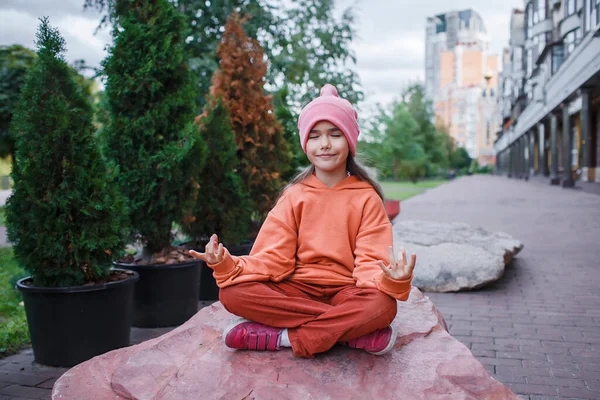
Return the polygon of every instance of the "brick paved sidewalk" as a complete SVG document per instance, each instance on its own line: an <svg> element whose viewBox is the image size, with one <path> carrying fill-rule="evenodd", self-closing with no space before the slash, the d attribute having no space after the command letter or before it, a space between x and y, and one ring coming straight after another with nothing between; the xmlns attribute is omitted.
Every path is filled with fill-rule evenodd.
<svg viewBox="0 0 600 400"><path fill-rule="evenodd" d="M464 178L403 202L399 219L422 219L445 222L459 221L481 226L494 231L504 231L523 241L525 247L498 282L480 290L456 293L426 293L442 312L450 328L450 333L467 346L498 380L508 385L515 392L530 400L567 398L600 400L600 196L543 184L492 176L474 176Z"/></svg>
<svg viewBox="0 0 600 400"><path fill-rule="evenodd" d="M600 399L600 245L600 196L543 184L490 176L473 176L459 179L403 202L399 219L424 219L438 221L459 221L481 226L494 231L504 231L523 241L526 246L499 282L477 291L456 293L426 293L444 314L453 336L464 343L498 380L506 384L525 399L532 400L568 398L581 399ZM0 400L48 398L53 381L65 370L38 366L32 363L32 354L30 350L0 361ZM133 329L131 338L135 343L157 336L166 331Z"/></svg>

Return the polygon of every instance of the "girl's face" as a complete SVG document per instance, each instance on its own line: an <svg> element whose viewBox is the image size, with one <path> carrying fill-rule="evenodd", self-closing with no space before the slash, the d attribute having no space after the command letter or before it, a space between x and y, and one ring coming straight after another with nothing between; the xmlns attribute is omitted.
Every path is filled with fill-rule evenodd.
<svg viewBox="0 0 600 400"><path fill-rule="evenodd" d="M345 173L347 159L349 151L349 145L343 133L334 125L327 121L319 121L312 129L308 136L306 147L306 152L310 162L314 165L317 170L329 173L338 172L342 169Z"/></svg>

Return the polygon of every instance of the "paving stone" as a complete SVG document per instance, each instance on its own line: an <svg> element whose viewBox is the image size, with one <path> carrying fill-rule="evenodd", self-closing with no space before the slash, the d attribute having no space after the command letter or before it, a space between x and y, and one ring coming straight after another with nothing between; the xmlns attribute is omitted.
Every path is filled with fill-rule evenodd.
<svg viewBox="0 0 600 400"><path fill-rule="evenodd" d="M587 387L592 390L596 390L600 391L600 377L599 375L598 379L586 379L585 382Z"/></svg>
<svg viewBox="0 0 600 400"><path fill-rule="evenodd" d="M583 389L577 388L561 387L557 389L559 390L559 395L566 397L570 397L582 399L596 400L600 399L600 391Z"/></svg>
<svg viewBox="0 0 600 400"><path fill-rule="evenodd" d="M511 390L517 394L535 394L550 395L554 395L558 394L556 387L541 385L526 384L514 383L510 383L510 382L506 384Z"/></svg>
<svg viewBox="0 0 600 400"><path fill-rule="evenodd" d="M53 388L54 382L59 378L52 378L45 381L40 384L36 385L36 387L40 388L51 389Z"/></svg>
<svg viewBox="0 0 600 400"><path fill-rule="evenodd" d="M35 386L49 379L44 376L27 374L23 373L0 373L0 382L7 383L22 385L27 386Z"/></svg>
<svg viewBox="0 0 600 400"><path fill-rule="evenodd" d="M586 388L584 380L578 379L561 378L551 377L527 376L527 383L530 384L546 385L581 388Z"/></svg>
<svg viewBox="0 0 600 400"><path fill-rule="evenodd" d="M33 387L22 386L16 385L13 385L0 389L0 395L10 396L17 397L26 397L34 399L44 399L49 398L51 394L51 390Z"/></svg>

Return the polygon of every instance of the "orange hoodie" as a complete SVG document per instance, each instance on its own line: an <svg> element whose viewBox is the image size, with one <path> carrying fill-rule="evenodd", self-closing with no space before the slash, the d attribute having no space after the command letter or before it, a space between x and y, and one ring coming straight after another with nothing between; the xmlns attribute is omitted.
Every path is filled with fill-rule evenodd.
<svg viewBox="0 0 600 400"><path fill-rule="evenodd" d="M267 217L248 256L233 256L226 250L222 261L211 265L218 286L222 288L244 282L259 281L279 282L285 279L311 284L328 286L353 285L366 288L373 287L399 300L407 300L411 287L411 278L399 282L386 276L377 264L378 259L389 263L388 248L393 242L391 225L382 202L372 186L354 176L349 176L330 189L314 175L286 190Z"/></svg>

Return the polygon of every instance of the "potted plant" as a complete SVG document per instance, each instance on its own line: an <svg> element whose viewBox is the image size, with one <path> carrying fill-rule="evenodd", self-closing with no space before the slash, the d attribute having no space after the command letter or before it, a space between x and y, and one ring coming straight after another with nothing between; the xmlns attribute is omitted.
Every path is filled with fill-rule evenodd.
<svg viewBox="0 0 600 400"><path fill-rule="evenodd" d="M35 360L41 364L69 367L110 350L129 345L134 281L138 279L136 272L111 268L112 256L124 248L125 203L114 181L114 172L104 163L94 138L91 107L78 86L62 55L65 45L63 37L43 18L37 34L38 57L28 74L13 121L12 130L16 143L16 157L13 167L14 188L6 206L6 221L8 236L19 264L32 275L18 281L17 286L23 297Z"/></svg>
<svg viewBox="0 0 600 400"><path fill-rule="evenodd" d="M184 18L168 0L131 0L113 3L111 10L114 22L114 43L104 64L106 75L106 99L109 115L109 124L102 134L105 156L119 165L118 183L127 200L131 230L130 240L138 244L139 253L118 261L116 265L133 269L140 274L140 280L136 286L134 327L158 327L179 325L195 314L198 308L199 261L191 257L185 249L173 246L173 224L182 220L195 203L199 185L193 179L201 169L205 158L205 147L194 125L195 89L185 50L186 26Z"/></svg>
<svg viewBox="0 0 600 400"><path fill-rule="evenodd" d="M196 179L200 184L203 192L212 194L208 196L198 196L195 206L185 217L182 225L184 232L192 238L188 246L195 250L203 252L206 244L213 233L217 233L221 242L225 244L232 254L249 253L249 249L240 246L247 238L250 216L250 210L248 196L243 190L240 178L236 172L238 162L236 151L235 137L231 126L229 112L224 106L221 97L209 97L203 114L197 117L195 121L198 126L199 133L204 142L211 157L207 159L203 168ZM218 300L218 289L211 270L201 262L199 300Z"/></svg>

